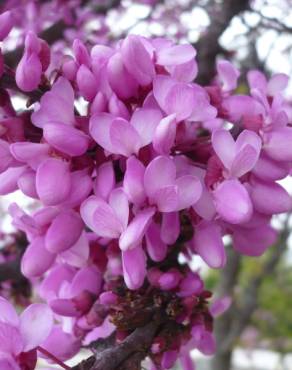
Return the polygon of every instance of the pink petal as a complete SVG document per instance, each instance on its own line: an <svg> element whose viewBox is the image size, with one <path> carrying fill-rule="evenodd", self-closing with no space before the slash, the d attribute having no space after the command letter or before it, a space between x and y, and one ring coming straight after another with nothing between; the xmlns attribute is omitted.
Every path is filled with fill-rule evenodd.
<svg viewBox="0 0 292 370"><path fill-rule="evenodd" d="M96 142L104 149L112 153L115 153L114 148L111 142L110 135L110 130L112 123L114 119L114 116L108 113L100 113L93 116L92 116L89 122L89 130L91 135Z"/></svg>
<svg viewBox="0 0 292 370"><path fill-rule="evenodd" d="M14 308L10 302L9 302L4 298L0 296L0 321L4 323L6 323L13 326L18 326L19 322L18 316Z"/></svg>
<svg viewBox="0 0 292 370"><path fill-rule="evenodd" d="M63 361L67 360L71 358L80 350L81 344L80 339L77 339L73 334L67 333L62 330L61 326L54 326L54 327L49 335L46 340L42 343L42 347L55 356L60 360ZM60 342L62 344L60 347Z"/></svg>
<svg viewBox="0 0 292 370"><path fill-rule="evenodd" d="M31 350L42 344L43 341L47 338L51 331L53 326L53 315L51 309L47 305L43 304L33 304L26 308L20 316L20 330L24 343L24 347L23 351L26 352Z"/></svg>
<svg viewBox="0 0 292 370"><path fill-rule="evenodd" d="M197 225L195 229L195 233L193 239L193 245L195 250L208 265L212 268L221 268L225 266L226 260L226 255L224 245L222 240L221 229L216 223L207 221L202 221Z"/></svg>
<svg viewBox="0 0 292 370"><path fill-rule="evenodd" d="M123 272L125 282L128 288L134 290L140 288L143 284L144 280L146 276L146 257L144 252L141 246L137 246L136 248L126 250L122 252Z"/></svg>
<svg viewBox="0 0 292 370"><path fill-rule="evenodd" d="M176 176L176 169L175 165L173 161L170 157L164 156L158 156L150 162L146 169L144 177L144 182L145 190L148 196L151 197L160 189L173 184L175 180Z"/></svg>
<svg viewBox="0 0 292 370"><path fill-rule="evenodd" d="M176 118L178 122L189 118L193 110L196 99L195 92L192 87L186 84L182 83L178 83L170 89L165 99L165 112L169 115L173 113L176 114Z"/></svg>
<svg viewBox="0 0 292 370"><path fill-rule="evenodd" d="M172 45L174 46L164 48L157 53L157 64L167 66L178 65L186 63L195 58L196 54L196 51L191 44L184 44L182 45Z"/></svg>
<svg viewBox="0 0 292 370"><path fill-rule="evenodd" d="M139 204L143 203L145 199L145 194L143 180L144 179L145 167L136 157L132 156L127 159L127 163L125 175L124 174L123 188L129 199L132 203Z"/></svg>
<svg viewBox="0 0 292 370"><path fill-rule="evenodd" d="M176 86L176 81L170 77L162 75L158 75L154 78L153 85L153 93L156 100L160 107L165 111L166 111L166 98L170 91L172 87Z"/></svg>
<svg viewBox="0 0 292 370"><path fill-rule="evenodd" d="M81 216L82 218L89 228L91 228L98 236L108 238L118 238L123 230L123 224L117 216L112 208L104 201L100 198L93 196L91 196L82 203L80 210Z"/></svg>
<svg viewBox="0 0 292 370"><path fill-rule="evenodd" d="M10 145L10 150L15 159L22 162L29 164L32 168L36 170L39 165L47 158L49 157L50 148L48 144L44 144L25 142L19 142Z"/></svg>
<svg viewBox="0 0 292 370"><path fill-rule="evenodd" d="M198 201L202 193L202 186L200 180L195 176L190 175L186 175L181 177L176 180L176 184L178 191L178 206L177 210L181 210L189 207Z"/></svg>
<svg viewBox="0 0 292 370"><path fill-rule="evenodd" d="M217 317L221 315L228 310L230 306L232 303L232 301L231 297L227 296L223 297L216 300L215 300L210 307L210 312L212 316L216 318Z"/></svg>
<svg viewBox="0 0 292 370"><path fill-rule="evenodd" d="M133 114L130 122L138 133L140 137L141 142L141 146L146 146L152 141L155 130L159 123L162 118L162 114L159 110L153 109L140 108L136 110Z"/></svg>
<svg viewBox="0 0 292 370"><path fill-rule="evenodd" d="M68 80L63 77L59 77L56 83L54 83L50 92L45 93L41 99L40 103L40 107L37 111L32 114L31 118L34 125L38 127L42 127L48 123L59 122L74 125L75 120L74 115L74 92L72 87Z"/></svg>
<svg viewBox="0 0 292 370"><path fill-rule="evenodd" d="M223 85L222 87L223 91L230 91L234 90L237 86L237 80L240 74L239 70L234 67L229 61L225 60L219 60L217 64L217 68L220 80L222 81Z"/></svg>
<svg viewBox="0 0 292 370"><path fill-rule="evenodd" d="M21 265L21 270L24 275L29 278L41 276L44 273L51 267L55 259L55 255L50 253L45 247L44 238L42 237L37 237L30 243L25 252L22 258ZM37 259L37 263L35 262Z"/></svg>
<svg viewBox="0 0 292 370"><path fill-rule="evenodd" d="M158 154L167 155L168 155L175 142L177 124L176 126L176 117L174 114L164 118L161 120L156 128L153 139L153 146L155 150Z"/></svg>
<svg viewBox="0 0 292 370"><path fill-rule="evenodd" d="M180 228L179 213L177 212L170 212L168 213L163 213L162 215L161 234L161 238L163 242L170 245L175 243L178 237L180 232Z"/></svg>
<svg viewBox="0 0 292 370"><path fill-rule="evenodd" d="M115 185L115 177L112 161L104 163L102 165L97 168L96 178L95 180L94 187L94 191L96 195L106 200L108 199L110 193L114 187Z"/></svg>
<svg viewBox="0 0 292 370"><path fill-rule="evenodd" d="M216 343L212 333L209 332L200 325L199 325L192 328L192 334L193 338L196 342L196 345L199 351L203 353L205 355L213 355L216 350Z"/></svg>
<svg viewBox="0 0 292 370"><path fill-rule="evenodd" d="M203 189L200 199L192 206L193 208L202 218L210 221L211 220L215 217L216 213L214 202L212 198L212 195L204 186Z"/></svg>
<svg viewBox="0 0 292 370"><path fill-rule="evenodd" d="M62 298L58 298L56 299L52 299L49 303L50 307L53 311L55 313L58 315L66 317L76 317L80 316L80 313L77 308L73 300L69 299Z"/></svg>
<svg viewBox="0 0 292 370"><path fill-rule="evenodd" d="M146 241L147 251L151 259L156 262L162 261L166 256L167 252L167 245L161 240L160 235L160 229L156 223L152 222L149 226L146 233Z"/></svg>
<svg viewBox="0 0 292 370"><path fill-rule="evenodd" d="M216 118L217 114L217 109L210 104L210 99L208 94L207 93L201 86L192 84L192 88L194 97L194 101L192 104L192 112L190 117L188 117L190 121L194 121L196 122L203 121L207 121Z"/></svg>
<svg viewBox="0 0 292 370"><path fill-rule="evenodd" d="M246 222L251 218L253 207L248 193L244 186L237 180L226 180L219 185L213 193L215 205L217 211L222 219L232 224L236 224Z"/></svg>
<svg viewBox="0 0 292 370"><path fill-rule="evenodd" d="M255 132L248 130L243 130L237 138L235 144L235 151L238 152L242 149L245 147L243 146L249 145L253 147L256 151L256 152L260 152L262 145L261 139Z"/></svg>
<svg viewBox="0 0 292 370"><path fill-rule="evenodd" d="M97 83L96 79L94 75L88 67L83 64L79 67L76 77L76 80L78 88L82 96L88 101L92 101L94 98L97 92Z"/></svg>
<svg viewBox="0 0 292 370"><path fill-rule="evenodd" d="M29 169L28 169L22 174L21 174L17 182L17 184L19 188L23 193L29 197L34 198L38 198L38 197L35 184L36 176L36 172Z"/></svg>
<svg viewBox="0 0 292 370"><path fill-rule="evenodd" d="M121 50L124 64L128 71L136 80L140 85L145 86L151 84L152 80L155 75L155 70L154 65L149 54L144 45L141 41L141 37L134 35L130 35L123 41Z"/></svg>
<svg viewBox="0 0 292 370"><path fill-rule="evenodd" d="M81 170L79 171L75 171L71 173L71 189L68 197L64 203L62 203L62 206L70 208L75 208L75 207L80 205L88 196L92 189L92 179L89 175L87 170Z"/></svg>
<svg viewBox="0 0 292 370"><path fill-rule="evenodd" d="M279 162L275 161L267 156L263 154L262 153L252 171L256 176L257 177L265 181L273 181L282 179L286 177L289 173L290 165L287 163Z"/></svg>
<svg viewBox="0 0 292 370"><path fill-rule="evenodd" d="M41 81L42 67L40 60L37 54L33 52L34 53L29 53L25 51L23 56L18 65L16 69L15 78L18 87L22 90L26 92L32 91L36 89Z"/></svg>
<svg viewBox="0 0 292 370"><path fill-rule="evenodd" d="M122 251L126 251L126 250L135 248L139 244L140 244L155 212L155 208L148 208L139 212L134 218L123 233L122 233L119 241L119 245Z"/></svg>
<svg viewBox="0 0 292 370"><path fill-rule="evenodd" d="M292 140L292 127L283 127L285 128L278 129L265 134L264 137L265 144L264 145L265 152L273 159L277 161L292 161L292 148L291 144Z"/></svg>
<svg viewBox="0 0 292 370"><path fill-rule="evenodd" d="M138 84L132 75L128 72L123 63L122 57L120 53L117 53L111 57L107 65L107 69L108 81L112 89L120 99L127 99L137 94Z"/></svg>
<svg viewBox="0 0 292 370"><path fill-rule="evenodd" d="M194 60L190 60L190 61L183 64L178 65L171 68L171 76L177 80L177 81L184 82L190 82L194 81L198 73L198 67L197 63L194 58Z"/></svg>
<svg viewBox="0 0 292 370"><path fill-rule="evenodd" d="M11 30L14 24L13 16L11 11L6 11L0 14L0 41L2 41L7 37Z"/></svg>
<svg viewBox="0 0 292 370"><path fill-rule="evenodd" d="M22 351L23 347L23 339L20 332L18 328L7 323L0 321L0 354L2 353L11 354L12 356L17 355Z"/></svg>
<svg viewBox="0 0 292 370"><path fill-rule="evenodd" d="M282 186L276 183L269 182L265 182L257 180L252 183L251 192L251 197L255 208L258 212L269 215L281 213L288 212L292 209L292 198Z"/></svg>
<svg viewBox="0 0 292 370"><path fill-rule="evenodd" d="M80 237L74 245L69 249L61 253L59 256L62 260L70 265L75 267L80 268L84 267L87 263L89 256L90 251L88 239L85 233L82 233Z"/></svg>
<svg viewBox="0 0 292 370"><path fill-rule="evenodd" d="M5 140L0 139L0 173L6 170L14 164L18 164L17 163L10 152L10 147L8 143L9 142L3 141Z"/></svg>
<svg viewBox="0 0 292 370"><path fill-rule="evenodd" d="M36 175L36 186L37 192L42 202L46 205L56 205L60 203L65 201L68 196L70 192L71 186L71 181L68 163L61 160L57 159L50 158L42 162L42 164L38 167Z"/></svg>
<svg viewBox="0 0 292 370"><path fill-rule="evenodd" d="M49 301L57 296L61 287L63 283L71 283L76 272L76 269L66 264L61 264L53 267L46 276L40 285L40 290L39 288L40 296L45 300Z"/></svg>
<svg viewBox="0 0 292 370"><path fill-rule="evenodd" d="M235 231L233 235L233 246L239 253L250 256L259 256L263 254L266 250L276 242L277 238L277 232L269 225L265 225L252 229L240 229Z"/></svg>
<svg viewBox="0 0 292 370"><path fill-rule="evenodd" d="M169 369L173 368L178 357L178 351L174 350L169 350L165 352L164 352L162 356L161 362L161 366L165 369Z"/></svg>
<svg viewBox="0 0 292 370"><path fill-rule="evenodd" d="M258 159L260 152L260 151L257 152L251 145L247 144L241 149L239 153L237 153L232 163L230 170L230 174L234 177L240 177L253 169Z"/></svg>
<svg viewBox="0 0 292 370"><path fill-rule="evenodd" d="M17 363L16 362L13 358L12 356L2 353L0 353L0 368L2 368L4 370L21 370Z"/></svg>
<svg viewBox="0 0 292 370"><path fill-rule="evenodd" d="M8 169L0 174L0 195L5 195L13 192L18 189L18 185L17 182L20 176L25 172L26 168L27 167L24 166L20 167L13 167Z"/></svg>
<svg viewBox="0 0 292 370"><path fill-rule="evenodd" d="M67 124L59 123L51 123L45 125L43 131L44 137L50 145L62 152L71 156L79 156L83 154L87 151L89 143L89 137L79 130Z"/></svg>
<svg viewBox="0 0 292 370"><path fill-rule="evenodd" d="M115 213L118 218L122 224L123 225L123 229L125 229L128 223L129 213L129 205L127 197L125 193L122 188L117 188L112 191L109 198L109 205L111 206Z"/></svg>
<svg viewBox="0 0 292 370"><path fill-rule="evenodd" d="M130 118L130 114L128 109L124 103L113 94L110 99L108 104L108 108L109 112L117 117L124 118L125 120L129 120ZM104 111L106 108L105 106Z"/></svg>
<svg viewBox="0 0 292 370"><path fill-rule="evenodd" d="M178 187L173 185L169 185L159 189L156 192L151 198L151 203L156 204L159 211L162 212L172 212L178 210L179 206L179 200Z"/></svg>
<svg viewBox="0 0 292 370"><path fill-rule="evenodd" d="M225 168L230 169L231 166L235 155L235 143L233 138L229 131L228 131L224 129L219 129L212 132L212 145L215 152L225 167Z"/></svg>
<svg viewBox="0 0 292 370"><path fill-rule="evenodd" d="M139 150L142 146L142 142L138 133L134 127L127 121L121 118L116 118L112 123L110 129L110 137L111 143L114 148L114 153L120 154L128 157L132 154L137 154Z"/></svg>
<svg viewBox="0 0 292 370"><path fill-rule="evenodd" d="M62 212L55 218L50 226L47 231L45 239L45 245L49 252L54 253L58 253L67 250L75 244L79 238L83 229L83 223L78 213L72 210L67 210Z"/></svg>
<svg viewBox="0 0 292 370"><path fill-rule="evenodd" d="M204 289L204 284L203 282L197 273L189 272L186 277L181 280L179 287L179 292L176 294L180 297L188 297L195 294L196 295L201 294Z"/></svg>
<svg viewBox="0 0 292 370"><path fill-rule="evenodd" d="M102 277L100 273L95 266L88 266L90 267L85 267L78 271L74 278L73 279L70 290L70 293L72 297L77 296L84 291L87 291L95 295L99 293L101 286L102 281Z"/></svg>
<svg viewBox="0 0 292 370"><path fill-rule="evenodd" d="M279 93L286 89L288 85L289 81L289 76L285 74L281 73L276 73L278 74L273 75L268 83L267 88L267 94L271 96L274 96Z"/></svg>
<svg viewBox="0 0 292 370"><path fill-rule="evenodd" d="M248 82L250 89L258 89L264 92L265 94L267 87L267 81L265 75L261 72L257 70L252 70L248 72L247 76Z"/></svg>
<svg viewBox="0 0 292 370"><path fill-rule="evenodd" d="M186 353L184 353L180 355L180 362L183 370L195 370L195 365L193 360L190 354Z"/></svg>

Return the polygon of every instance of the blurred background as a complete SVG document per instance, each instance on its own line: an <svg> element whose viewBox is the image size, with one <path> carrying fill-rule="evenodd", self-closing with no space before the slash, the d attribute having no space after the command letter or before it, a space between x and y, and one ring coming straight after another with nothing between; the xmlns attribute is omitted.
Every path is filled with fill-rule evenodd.
<svg viewBox="0 0 292 370"><path fill-rule="evenodd" d="M54 52L51 73L60 65L64 53L71 54L70 46L74 38L80 38L89 46L97 43L113 44L130 33L156 37L169 37L179 42L191 42L197 50L199 68L198 83L209 84L214 76L216 59L221 58L230 59L242 72L239 89L243 94L246 90L245 72L251 69L259 69L269 76L277 71L292 76L292 0L146 0L142 1L118 0L27 1L13 0L0 2L1 13L8 6L14 6L18 18L19 26L12 33L4 51L6 60L12 67L21 53L21 40L26 30L33 29L51 44ZM230 295L234 302L227 313L216 321L216 334L218 346L217 354L211 359L205 358L194 351L193 356L197 363L197 370L292 370L292 245L290 235L292 220L289 215L279 215L272 221L279 230L279 238L277 243L260 258L242 257L230 247L228 238L225 243L229 256L227 265L223 271L210 271L198 257L193 259L193 268L201 270L207 282L207 286L219 296ZM7 232L12 230L7 212L7 206L11 201L15 201L30 210L38 206L30 200L17 193L1 199L0 205L2 229ZM292 180L285 180L285 187L292 194ZM23 102L21 97L15 99L15 106L21 109ZM287 91L287 96L292 96L292 81Z"/></svg>

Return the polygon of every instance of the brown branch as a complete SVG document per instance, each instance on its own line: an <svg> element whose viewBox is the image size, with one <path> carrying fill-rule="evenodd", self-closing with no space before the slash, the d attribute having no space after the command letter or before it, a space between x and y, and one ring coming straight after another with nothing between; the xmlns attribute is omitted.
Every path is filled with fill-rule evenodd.
<svg viewBox="0 0 292 370"><path fill-rule="evenodd" d="M16 258L15 260L6 262L0 264L0 283L9 280L15 280L13 281L19 280L24 278L20 271L20 258Z"/></svg>
<svg viewBox="0 0 292 370"><path fill-rule="evenodd" d="M128 336L123 342L111 348L106 349L91 357L77 365L71 370L127 370L139 370L141 362L145 357L149 351L153 339L161 323L159 320L154 320L145 326L135 329L133 333Z"/></svg>
<svg viewBox="0 0 292 370"><path fill-rule="evenodd" d="M249 0L225 0L218 5L219 9L215 10L213 14L209 14L210 20L210 25L206 31L195 46L196 46L198 53L199 74L197 78L197 81L202 84L208 84L213 78L215 74L215 70L216 58L218 54L222 53L223 50L219 42L219 38L227 28L234 17L249 8Z"/></svg>

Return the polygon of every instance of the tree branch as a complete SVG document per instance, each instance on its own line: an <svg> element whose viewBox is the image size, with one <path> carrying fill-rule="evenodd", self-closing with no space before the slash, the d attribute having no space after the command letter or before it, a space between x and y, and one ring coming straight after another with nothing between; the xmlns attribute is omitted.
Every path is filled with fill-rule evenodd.
<svg viewBox="0 0 292 370"><path fill-rule="evenodd" d="M153 320L145 326L136 329L121 343L111 348L106 349L98 353L97 355L89 357L87 360L83 361L72 369L73 370L136 370L140 369L141 362L145 357L149 351L153 339L161 323L159 320Z"/></svg>
<svg viewBox="0 0 292 370"><path fill-rule="evenodd" d="M249 0L225 0L220 3L220 8L216 10L211 14L209 14L210 20L210 25L204 35L203 35L195 46L198 52L197 58L199 66L199 74L197 78L198 83L207 84L211 81L215 74L215 70L216 58L223 50L219 42L219 38L227 28L234 17L249 8Z"/></svg>

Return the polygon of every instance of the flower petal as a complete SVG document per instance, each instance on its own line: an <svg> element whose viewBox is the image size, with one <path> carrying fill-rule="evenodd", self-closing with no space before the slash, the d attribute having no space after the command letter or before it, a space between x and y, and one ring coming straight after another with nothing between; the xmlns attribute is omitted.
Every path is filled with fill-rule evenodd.
<svg viewBox="0 0 292 370"><path fill-rule="evenodd" d="M156 223L152 222L149 226L146 233L146 241L147 251L151 259L156 262L162 261L166 256L167 252L167 245L161 240L160 235L160 229Z"/></svg>
<svg viewBox="0 0 292 370"><path fill-rule="evenodd" d="M122 252L123 272L125 282L128 288L134 290L140 288L143 284L144 280L146 276L146 257L144 252L141 246L137 246L136 248L126 250Z"/></svg>
<svg viewBox="0 0 292 370"><path fill-rule="evenodd" d="M215 152L225 167L225 168L230 169L231 166L235 155L235 143L233 138L229 131L228 131L224 129L219 129L212 132L212 144Z"/></svg>
<svg viewBox="0 0 292 370"><path fill-rule="evenodd" d="M39 196L42 202L46 205L56 205L60 203L65 201L68 196L70 192L71 186L71 181L69 168L69 164L58 159L50 158L42 162L42 164L38 167L36 175L36 189Z"/></svg>
<svg viewBox="0 0 292 370"><path fill-rule="evenodd" d="M111 143L114 148L114 153L120 154L128 157L132 154L137 154L139 150L143 145L139 135L135 128L127 121L121 118L116 118L112 123L110 129L110 137Z"/></svg>
<svg viewBox="0 0 292 370"><path fill-rule="evenodd" d="M130 123L132 124L139 135L141 142L141 146L145 146L152 142L153 136L156 129L162 117L161 111L157 109L153 109L139 108L141 109L136 109L132 116Z"/></svg>
<svg viewBox="0 0 292 370"><path fill-rule="evenodd" d="M53 326L53 315L51 309L47 305L43 304L33 304L26 308L20 316L20 330L22 337L24 341L24 347L23 351L26 352L31 350L35 348L41 344L47 338L51 331Z"/></svg>
<svg viewBox="0 0 292 370"><path fill-rule="evenodd" d="M178 206L177 210L181 210L189 207L198 201L202 193L202 186L200 181L196 176L188 175L184 175L186 176L182 176L175 181L178 191Z"/></svg>
<svg viewBox="0 0 292 370"><path fill-rule="evenodd" d="M248 193L244 186L237 180L226 180L219 185L213 193L215 205L217 211L222 218L224 220L232 224L236 224L246 222L251 218L252 214L253 207Z"/></svg>
<svg viewBox="0 0 292 370"><path fill-rule="evenodd" d="M104 201L100 198L93 196L91 196L82 203L80 210L81 216L84 221L98 236L108 238L118 238L123 230L123 226L120 220L117 216L112 208Z"/></svg>
<svg viewBox="0 0 292 370"><path fill-rule="evenodd" d="M257 211L261 213L270 215L287 212L291 211L292 207L292 198L282 186L276 183L269 182L265 182L258 180L254 180L252 184L251 191L251 196L254 206Z"/></svg>
<svg viewBox="0 0 292 370"><path fill-rule="evenodd" d="M195 233L193 239L193 245L195 250L208 265L212 268L221 268L225 266L226 260L226 255L224 245L222 239L221 230L219 226L214 222L202 221L197 225L195 229Z"/></svg>
<svg viewBox="0 0 292 370"><path fill-rule="evenodd" d="M148 196L151 197L160 189L169 185L173 185L176 177L176 169L175 165L173 161L170 157L164 156L158 156L150 162L146 169L144 177L144 182L145 190Z"/></svg>
<svg viewBox="0 0 292 370"><path fill-rule="evenodd" d="M79 238L83 229L83 223L78 213L72 210L66 210L61 212L53 221L47 231L45 239L45 245L49 252L54 253L58 253L67 250L75 244Z"/></svg>
<svg viewBox="0 0 292 370"><path fill-rule="evenodd" d="M143 203L145 199L145 194L143 181L144 177L145 169L144 165L136 157L132 156L127 159L126 170L123 183L123 188L129 199L132 203L139 204Z"/></svg>
<svg viewBox="0 0 292 370"><path fill-rule="evenodd" d="M55 255L50 253L45 247L44 238L42 237L37 237L30 243L25 252L22 258L21 265L21 270L24 275L29 278L36 277L40 276L49 269L52 265L55 259Z"/></svg>
<svg viewBox="0 0 292 370"><path fill-rule="evenodd" d="M155 208L148 208L139 212L130 223L126 229L121 235L119 242L120 250L124 251L135 248L142 240L152 218L155 213Z"/></svg>
<svg viewBox="0 0 292 370"><path fill-rule="evenodd" d="M67 124L59 123L51 123L45 125L43 129L43 133L44 137L50 145L62 152L71 156L79 156L85 153L88 147L89 143L89 137L81 131Z"/></svg>

